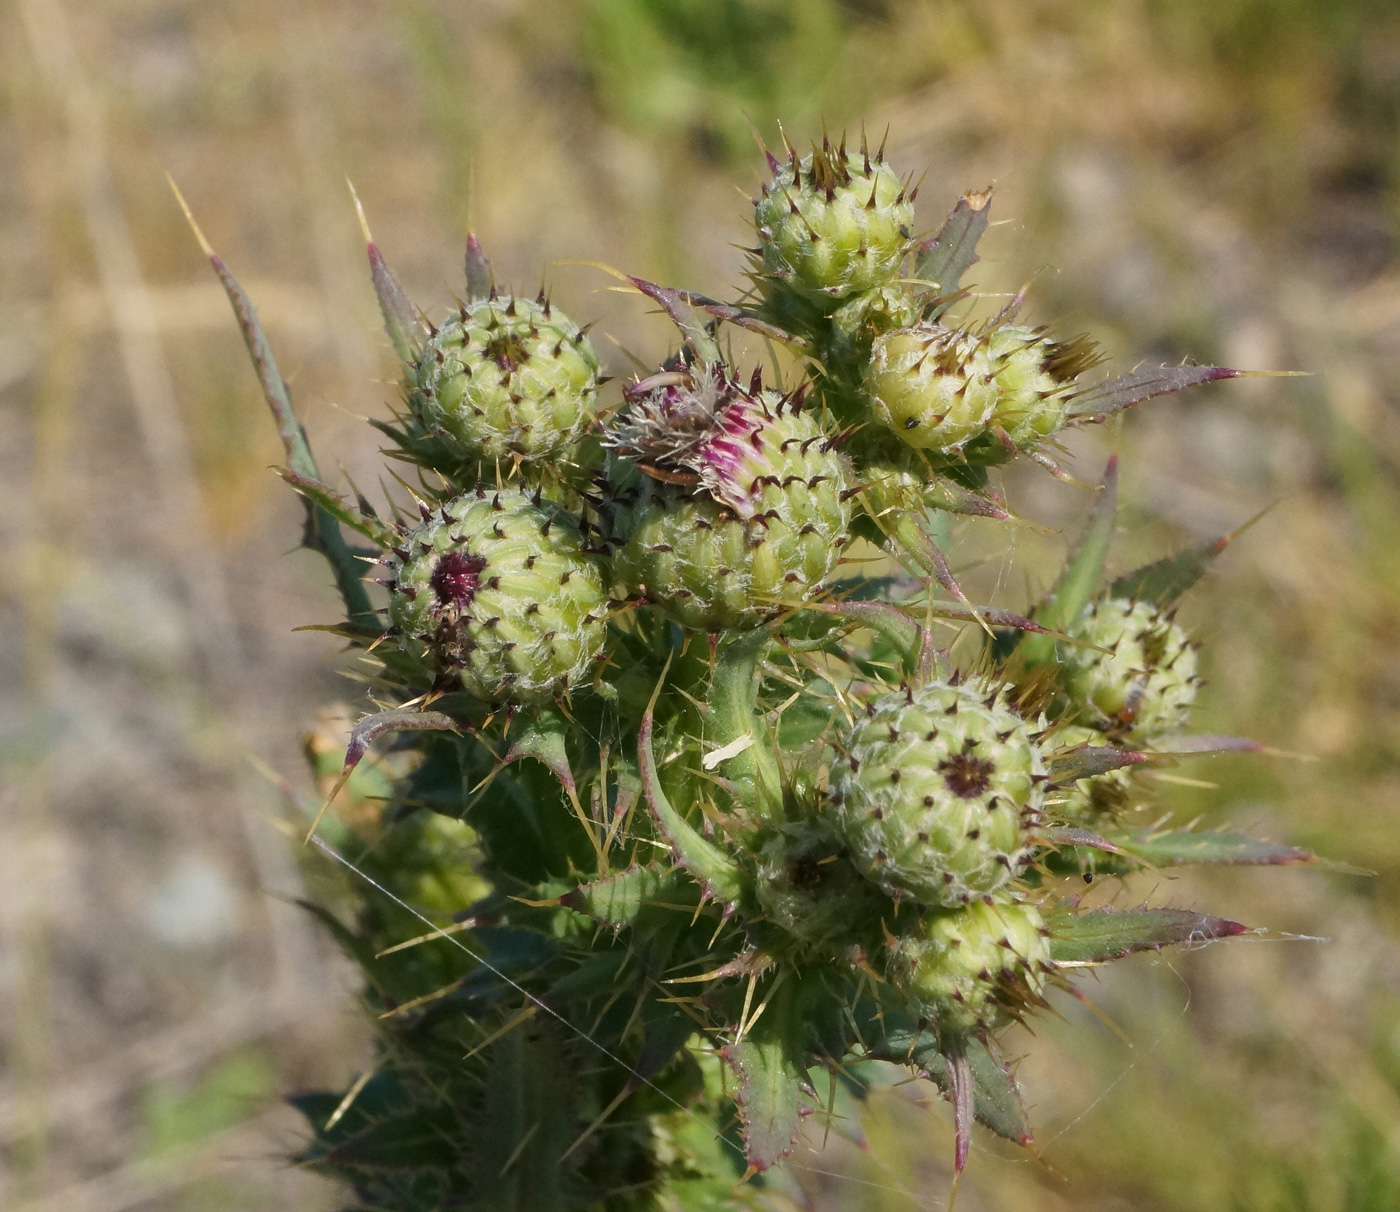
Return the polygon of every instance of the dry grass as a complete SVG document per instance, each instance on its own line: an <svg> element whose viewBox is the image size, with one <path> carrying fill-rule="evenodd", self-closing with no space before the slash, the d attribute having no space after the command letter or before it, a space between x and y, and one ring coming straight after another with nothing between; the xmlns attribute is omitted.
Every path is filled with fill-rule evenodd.
<svg viewBox="0 0 1400 1212"><path fill-rule="evenodd" d="M163 184L168 169L261 307L324 463L338 452L359 483L375 483L375 440L356 415L381 412L395 391L343 179L354 178L380 242L417 298L435 308L451 297L467 217L488 243L499 278L532 288L544 271L567 308L652 359L665 330L593 270L556 262L582 257L719 292L738 275L744 238L742 110L807 136L818 118L890 128L897 163L932 167L920 199L930 226L962 189L997 180L999 216L979 280L995 291L1035 278L1036 317L1091 329L1119 360L1197 358L1310 371L1312 378L1227 385L1142 410L1124 428L1129 516L1120 561L1230 528L1273 504L1191 607L1211 660L1205 726L1250 733L1297 757L1225 762L1191 771L1220 788L1164 787L1175 812L1237 823L1378 872L1372 879L1318 871L1212 873L1133 889L1331 942L1249 941L1119 972L1090 992L1133 1043L1129 1048L1075 1004L1044 1024L1022 1073L1037 1105L1045 1168L985 1147L958 1199L962 1209L1386 1210L1400 1204L1400 773L1400 269L1394 253L1400 167L1400 28L1389 6L1352 0L1022 3L719 3L713 11L806 15L740 54L712 24L700 56L648 35L647 12L700 12L679 0L320 3L23 0L0 11L0 502L12 569L0 598L3 998L2 1203L21 1209L331 1208L334 1193L279 1163L296 1132L274 1096L313 1082L350 1081L363 1035L335 958L282 896L296 883L270 819L280 802L247 755L299 780L298 734L337 688L327 640L288 629L336 611L323 571L294 545L298 509L267 469L278 453L228 312ZM939 1207L948 1118L887 1099L868 1156L832 1159L852 1175L815 1192L823 1208ZM1024 514L1059 526L1084 506L1072 489L1018 472L1007 489ZM964 553L990 588L1005 569L1005 543L970 527ZM1060 541L1021 529L1016 556L1043 577ZM1092 475L1102 437L1083 442L1079 466Z"/></svg>

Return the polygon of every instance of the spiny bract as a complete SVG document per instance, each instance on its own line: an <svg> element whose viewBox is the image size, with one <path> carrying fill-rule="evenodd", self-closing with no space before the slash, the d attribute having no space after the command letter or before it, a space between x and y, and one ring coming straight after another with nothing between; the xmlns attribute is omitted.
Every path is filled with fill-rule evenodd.
<svg viewBox="0 0 1400 1212"><path fill-rule="evenodd" d="M1043 756L1022 718L1001 701L1002 688L975 681L956 686L932 681L916 690L889 692L870 702L865 714L837 741L839 753L830 773L834 821L858 868L892 894L907 894L924 905L953 907L1007 886L1029 859L1028 830L1039 821L1045 772Z"/></svg>
<svg viewBox="0 0 1400 1212"><path fill-rule="evenodd" d="M618 450L608 483L616 578L685 626L707 629L754 624L807 597L834 571L847 538L852 511L848 466L815 416L800 410L801 399L766 390L750 394L728 379L722 367L699 366L658 375L633 387L630 407L616 421L607 440Z"/></svg>
<svg viewBox="0 0 1400 1212"><path fill-rule="evenodd" d="M880 158L862 154L853 155L827 144L799 160L794 153L786 165L779 165L755 205L754 223L759 237L760 281L766 293L787 287L807 295L838 299L891 282L910 247L914 215L913 200L898 177Z"/></svg>
<svg viewBox="0 0 1400 1212"><path fill-rule="evenodd" d="M586 336L570 319L544 299L490 297L466 304L426 341L407 374L408 407L428 435L439 439L460 465L571 458L578 439L594 418L599 377L597 356Z"/></svg>
<svg viewBox="0 0 1400 1212"><path fill-rule="evenodd" d="M1035 906L1008 900L992 901L988 899L957 909L928 914L918 932L895 943L896 978L943 1031L965 1031L977 1026L989 1026L1040 998L1049 964L1048 930Z"/></svg>
<svg viewBox="0 0 1400 1212"><path fill-rule="evenodd" d="M586 679L604 641L607 604L600 568L583 547L577 524L562 508L513 490L479 491L448 500L403 539L391 568L389 615L401 638L423 643L441 667L458 675L466 692L486 703L528 703L555 696Z"/></svg>
<svg viewBox="0 0 1400 1212"><path fill-rule="evenodd" d="M1064 426L1075 377L1094 363L1093 349L1084 339L1058 342L1047 339L1043 330L1001 323L979 332L951 329L934 322L887 332L875 338L864 384L877 418L913 448L958 452L973 440L995 430L1001 447L1029 449Z"/></svg>
<svg viewBox="0 0 1400 1212"><path fill-rule="evenodd" d="M1149 602L1107 598L1094 603L1067 631L1082 644L1061 643L1058 647L1062 679L1074 717L1111 735L1130 735L1146 738L1178 730L1186 725L1199 683L1196 648L1173 618Z"/></svg>

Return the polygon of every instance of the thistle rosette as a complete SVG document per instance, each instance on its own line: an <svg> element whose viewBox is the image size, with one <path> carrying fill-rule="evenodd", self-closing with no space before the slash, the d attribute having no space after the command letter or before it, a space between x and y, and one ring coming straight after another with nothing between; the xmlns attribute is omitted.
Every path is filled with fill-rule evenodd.
<svg viewBox="0 0 1400 1212"><path fill-rule="evenodd" d="M1093 603L1067 630L1079 644L1059 643L1057 655L1061 670L1061 681L1076 719L1112 736L1133 736L1145 739L1181 730L1186 725L1201 679L1198 670L1196 647L1172 616L1149 601L1131 601L1109 597Z"/></svg>
<svg viewBox="0 0 1400 1212"><path fill-rule="evenodd" d="M773 175L755 202L754 222L759 238L756 274L766 297L773 299L790 290L811 301L840 300L858 292L885 286L898 276L902 261L912 246L915 195L883 161L882 151L873 157L863 150L855 156L827 142L800 160L793 151L785 165L769 157Z"/></svg>
<svg viewBox="0 0 1400 1212"><path fill-rule="evenodd" d="M1066 425L1077 376L1096 364L1099 357L1086 337L1057 342L1040 329L1000 322L975 332L932 323L922 323L876 336L863 383L876 417L910 447L961 455L971 443L988 436L994 440L980 444L983 460L995 461L1019 450L1028 452Z"/></svg>
<svg viewBox="0 0 1400 1212"><path fill-rule="evenodd" d="M574 459L582 435L593 424L600 373L596 353L582 330L546 299L492 296L467 303L424 342L406 374L408 406L428 444L439 443L452 470L484 464Z"/></svg>
<svg viewBox="0 0 1400 1212"><path fill-rule="evenodd" d="M744 390L723 365L678 358L659 373L630 386L627 406L604 436L615 453L605 512L615 545L612 568L618 579L682 625L706 630L753 625L790 603L808 599L834 570L849 533L852 492L847 464L818 420L802 410L803 392L786 395L762 388L757 375Z"/></svg>
<svg viewBox="0 0 1400 1212"><path fill-rule="evenodd" d="M992 1028L1040 1003L1050 965L1049 932L1036 906L1011 900L990 898L956 909L927 914L918 931L897 941L891 949L896 981L943 1033L964 1034L976 1028Z"/></svg>
<svg viewBox="0 0 1400 1212"><path fill-rule="evenodd" d="M439 668L458 677L465 692L487 704L524 704L555 697L586 680L604 642L607 600L600 568L584 547L576 521L560 507L514 490L476 491L426 511L425 521L405 536L390 566L390 617L398 639L423 645Z"/></svg>
<svg viewBox="0 0 1400 1212"><path fill-rule="evenodd" d="M929 907L954 908L1005 888L1032 859L1029 832L1040 820L1046 771L1044 756L1023 719L1004 701L1002 686L976 681L955 685L932 681L916 690L889 691L868 703L866 713L837 741L838 755L830 770L833 822L858 869L892 895L906 895Z"/></svg>

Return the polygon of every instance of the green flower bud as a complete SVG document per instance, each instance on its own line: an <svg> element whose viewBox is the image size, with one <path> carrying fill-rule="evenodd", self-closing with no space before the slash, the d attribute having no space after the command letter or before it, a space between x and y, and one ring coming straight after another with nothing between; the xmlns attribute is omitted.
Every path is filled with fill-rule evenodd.
<svg viewBox="0 0 1400 1212"><path fill-rule="evenodd" d="M548 301L494 297L467 304L425 343L407 378L408 404L429 443L435 437L457 466L573 458L581 435L593 421L598 383L598 359L584 333Z"/></svg>
<svg viewBox="0 0 1400 1212"><path fill-rule="evenodd" d="M976 901L964 908L928 914L918 934L899 940L894 951L897 979L924 1011L943 1028L962 1033L978 1026L993 1025L999 1011L1014 1010L1040 997L1049 963L1048 933L1040 913L1033 905L1000 901L989 903Z"/></svg>
<svg viewBox="0 0 1400 1212"><path fill-rule="evenodd" d="M1067 631L1085 645L1057 644L1063 686L1076 718L1109 734L1147 738L1185 728L1199 683L1196 647L1172 618L1150 603L1106 598L1095 603Z"/></svg>
<svg viewBox="0 0 1400 1212"><path fill-rule="evenodd" d="M808 598L837 566L851 520L848 468L817 419L800 411L801 394L786 397L753 384L750 393L740 389L721 366L681 366L638 383L629 392L630 406L613 425L606 439L619 453L610 475L608 515L615 543L613 573L633 592L641 592L671 619L696 629L751 626L790 603Z"/></svg>
<svg viewBox="0 0 1400 1212"><path fill-rule="evenodd" d="M774 177L755 204L754 222L759 238L763 289L775 295L789 289L804 295L837 299L893 281L911 244L913 201L898 177L880 160L825 146L798 161L794 153L787 164L774 166Z"/></svg>
<svg viewBox="0 0 1400 1212"><path fill-rule="evenodd" d="M998 441L1004 446L1026 451L1064 427L1074 378L1098 360L1091 345L1082 337L1062 344L1046 338L1042 329L1002 324L977 333L927 323L891 331L875 339L864 383L878 419L909 445L920 449L959 452L972 440L999 430Z"/></svg>
<svg viewBox="0 0 1400 1212"><path fill-rule="evenodd" d="M391 567L389 616L401 638L422 643L441 666L457 673L466 692L487 703L529 703L558 695L587 678L604 641L607 601L600 568L584 550L576 522L559 507L512 490L487 493L478 489L428 513L426 521L406 536Z"/></svg>
<svg viewBox="0 0 1400 1212"><path fill-rule="evenodd" d="M1001 688L974 681L960 686L932 682L915 691L895 691L876 698L837 745L840 753L830 772L834 822L858 869L893 895L907 894L926 906L954 907L1006 887L1031 858L1026 832L1039 821L1046 775L1043 757L1021 717L1000 701Z"/></svg>

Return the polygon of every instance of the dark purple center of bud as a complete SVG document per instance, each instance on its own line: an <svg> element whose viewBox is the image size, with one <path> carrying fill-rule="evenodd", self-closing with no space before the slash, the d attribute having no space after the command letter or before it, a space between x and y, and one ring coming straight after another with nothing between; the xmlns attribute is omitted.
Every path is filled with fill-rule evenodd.
<svg viewBox="0 0 1400 1212"><path fill-rule="evenodd" d="M521 337L512 333L495 336L485 347L485 356L495 362L503 371L510 372L529 359L529 354Z"/></svg>
<svg viewBox="0 0 1400 1212"><path fill-rule="evenodd" d="M434 567L429 582L441 610L454 609L459 613L465 611L471 604L478 590L480 574L487 564L486 558L455 549L441 556Z"/></svg>
<svg viewBox="0 0 1400 1212"><path fill-rule="evenodd" d="M958 753L940 762L938 768L949 790L961 798L970 799L987 791L994 768L992 761L977 758L967 753Z"/></svg>

